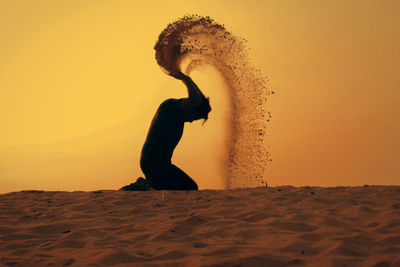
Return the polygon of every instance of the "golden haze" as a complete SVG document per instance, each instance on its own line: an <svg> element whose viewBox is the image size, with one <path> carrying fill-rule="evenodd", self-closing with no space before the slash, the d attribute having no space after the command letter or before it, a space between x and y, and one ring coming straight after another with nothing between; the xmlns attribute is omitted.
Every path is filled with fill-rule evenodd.
<svg viewBox="0 0 400 267"><path fill-rule="evenodd" d="M176 1L138 4L133 1L70 1L66 3L47 1L0 1L0 58L0 124L0 192L28 189L61 190L91 190L103 188L117 189L141 174L138 163L140 151L151 119L159 103L168 97L183 97L187 93L182 85L164 74L155 62L153 46L158 34L170 21L188 13L209 15L235 33L247 39L253 60L271 80L271 85L276 93L269 101L273 117L267 144L273 160L266 173L270 184L314 185L399 184L397 157L400 151L400 94L398 70L400 66L400 23L397 15L400 5L397 1L337 1L330 3L315 1L201 1ZM223 188L223 181L219 175L219 166L224 140L224 122L229 116L228 100L222 83L216 72L208 67L193 73L193 77L211 98L213 109L209 121L203 128L200 123L188 125L174 156L176 164L196 178L201 188Z"/></svg>

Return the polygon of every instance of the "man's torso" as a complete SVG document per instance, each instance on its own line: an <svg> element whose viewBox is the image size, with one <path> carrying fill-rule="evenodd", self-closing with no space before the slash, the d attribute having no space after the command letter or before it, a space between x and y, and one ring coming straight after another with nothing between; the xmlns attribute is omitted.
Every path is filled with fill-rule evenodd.
<svg viewBox="0 0 400 267"><path fill-rule="evenodd" d="M174 150L181 138L183 133L184 122L179 111L179 107L182 99L168 99L160 105L153 119L145 142L142 149L142 160L161 161L170 161Z"/></svg>

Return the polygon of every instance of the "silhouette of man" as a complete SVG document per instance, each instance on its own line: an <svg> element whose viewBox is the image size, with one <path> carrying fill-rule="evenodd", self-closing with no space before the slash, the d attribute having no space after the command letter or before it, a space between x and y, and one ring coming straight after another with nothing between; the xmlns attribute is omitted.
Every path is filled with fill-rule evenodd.
<svg viewBox="0 0 400 267"><path fill-rule="evenodd" d="M136 182L122 188L124 190L148 190L152 188L159 190L199 190L195 181L183 171L171 163L171 159L175 148L179 142L182 136L185 122L190 122L201 119L208 120L208 114L211 110L209 99L205 97L201 91L191 78L180 72L170 75L183 82L187 88L188 94L188 98L174 99L167 99L160 105L154 116L144 144L141 153L140 165L146 179L140 177Z"/></svg>

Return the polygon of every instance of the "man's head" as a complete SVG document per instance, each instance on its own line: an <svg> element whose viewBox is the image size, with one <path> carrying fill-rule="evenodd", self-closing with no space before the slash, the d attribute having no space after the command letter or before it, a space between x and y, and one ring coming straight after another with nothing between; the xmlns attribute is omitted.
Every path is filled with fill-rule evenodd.
<svg viewBox="0 0 400 267"><path fill-rule="evenodd" d="M191 112L188 112L185 117L184 120L187 122L191 122L195 120L202 119L204 119L203 125L206 120L208 120L208 115L211 110L212 110L210 105L209 102L209 98L204 97L202 103L198 106L192 109Z"/></svg>

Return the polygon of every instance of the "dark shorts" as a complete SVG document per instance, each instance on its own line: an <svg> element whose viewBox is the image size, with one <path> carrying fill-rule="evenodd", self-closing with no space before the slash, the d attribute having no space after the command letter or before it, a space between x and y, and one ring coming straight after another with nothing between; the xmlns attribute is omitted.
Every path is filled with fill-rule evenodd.
<svg viewBox="0 0 400 267"><path fill-rule="evenodd" d="M140 163L143 172L147 180L151 187L158 190L198 190L198 187L196 183L193 179L180 169L171 163L167 161L163 162L155 162L150 160L146 160L142 159Z"/></svg>

